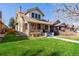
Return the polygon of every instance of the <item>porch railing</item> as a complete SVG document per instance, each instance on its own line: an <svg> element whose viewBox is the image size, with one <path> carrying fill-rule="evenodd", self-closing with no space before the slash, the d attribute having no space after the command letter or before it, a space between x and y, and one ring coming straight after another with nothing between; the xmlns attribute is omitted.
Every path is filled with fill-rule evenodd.
<svg viewBox="0 0 79 59"><path fill-rule="evenodd" d="M33 36L41 36L42 34L42 30L38 30L34 29L36 30L32 29L30 31L30 35Z"/></svg>
<svg viewBox="0 0 79 59"><path fill-rule="evenodd" d="M31 29L30 32L42 32L42 30Z"/></svg>

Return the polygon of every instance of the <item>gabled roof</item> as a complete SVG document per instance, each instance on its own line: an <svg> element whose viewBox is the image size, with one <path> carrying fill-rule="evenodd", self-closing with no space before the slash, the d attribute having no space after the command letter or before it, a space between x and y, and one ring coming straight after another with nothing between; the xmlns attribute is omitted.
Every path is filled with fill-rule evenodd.
<svg viewBox="0 0 79 59"><path fill-rule="evenodd" d="M24 14L26 14L34 10L37 10L44 16L43 12L37 7L29 9L28 9L26 13Z"/></svg>

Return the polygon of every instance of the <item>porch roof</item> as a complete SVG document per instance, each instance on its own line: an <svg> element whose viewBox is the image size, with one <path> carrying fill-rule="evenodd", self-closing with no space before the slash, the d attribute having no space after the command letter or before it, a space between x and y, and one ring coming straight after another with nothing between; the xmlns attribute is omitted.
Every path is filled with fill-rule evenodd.
<svg viewBox="0 0 79 59"><path fill-rule="evenodd" d="M41 24L52 25L53 25L53 22L47 21L43 21L38 19L30 18L25 16L24 18L25 22L36 23Z"/></svg>
<svg viewBox="0 0 79 59"><path fill-rule="evenodd" d="M56 24L55 26L66 26L62 23L58 23L60 24Z"/></svg>
<svg viewBox="0 0 79 59"><path fill-rule="evenodd" d="M53 26L60 26L62 24L60 23L55 25Z"/></svg>

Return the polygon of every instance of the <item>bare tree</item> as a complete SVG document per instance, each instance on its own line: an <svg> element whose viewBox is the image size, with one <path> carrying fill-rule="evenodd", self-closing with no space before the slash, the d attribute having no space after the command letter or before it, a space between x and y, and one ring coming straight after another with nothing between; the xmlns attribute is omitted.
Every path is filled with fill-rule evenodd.
<svg viewBox="0 0 79 59"><path fill-rule="evenodd" d="M55 11L58 13L58 17L61 19L62 17L62 19L66 19L70 20L68 19L79 21L79 4L75 4L74 3L70 4L63 4L63 8L59 8Z"/></svg>

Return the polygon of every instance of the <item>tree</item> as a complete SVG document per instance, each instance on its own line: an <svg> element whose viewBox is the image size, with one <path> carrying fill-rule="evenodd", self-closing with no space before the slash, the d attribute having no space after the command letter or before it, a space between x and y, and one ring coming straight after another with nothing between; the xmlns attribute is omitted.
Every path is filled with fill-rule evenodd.
<svg viewBox="0 0 79 59"><path fill-rule="evenodd" d="M15 29L15 21L13 17L12 16L9 22L9 27Z"/></svg>
<svg viewBox="0 0 79 59"><path fill-rule="evenodd" d="M64 21L64 19L72 21L79 21L79 4L75 3L77 4L73 3L70 3L72 4L63 4L63 8L58 8L56 11L58 15L59 20L60 19L63 19Z"/></svg>

